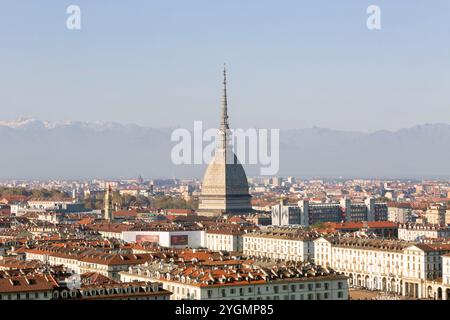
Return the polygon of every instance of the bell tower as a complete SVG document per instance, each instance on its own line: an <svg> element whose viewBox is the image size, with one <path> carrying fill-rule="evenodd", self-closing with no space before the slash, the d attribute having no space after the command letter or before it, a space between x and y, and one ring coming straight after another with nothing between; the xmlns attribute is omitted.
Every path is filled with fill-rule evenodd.
<svg viewBox="0 0 450 320"><path fill-rule="evenodd" d="M106 190L104 201L104 219L108 221L108 222L112 222L114 220L113 217L113 208L112 193L112 189L110 185L109 184Z"/></svg>

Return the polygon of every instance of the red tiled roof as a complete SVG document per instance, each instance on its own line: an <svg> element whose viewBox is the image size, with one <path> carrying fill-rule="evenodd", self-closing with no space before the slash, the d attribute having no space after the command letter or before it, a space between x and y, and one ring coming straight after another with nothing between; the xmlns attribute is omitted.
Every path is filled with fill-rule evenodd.
<svg viewBox="0 0 450 320"><path fill-rule="evenodd" d="M192 214L196 211L189 209L168 209L166 210L168 214L186 214L186 215L188 214Z"/></svg>
<svg viewBox="0 0 450 320"><path fill-rule="evenodd" d="M95 272L88 272L90 273L85 273L81 275L82 283L86 285L90 285L109 284L116 284L117 282L99 273Z"/></svg>
<svg viewBox="0 0 450 320"><path fill-rule="evenodd" d="M56 281L52 276L48 275L33 275L31 276L20 276L5 278L0 279L0 293L30 292L41 291L50 291L59 286Z"/></svg>
<svg viewBox="0 0 450 320"><path fill-rule="evenodd" d="M19 202L26 201L28 198L28 196L22 195L6 195L1 198L0 197L0 202L7 203L15 202Z"/></svg>
<svg viewBox="0 0 450 320"><path fill-rule="evenodd" d="M122 210L124 211L117 211L113 213L113 216L117 218L122 217L137 217L137 211L133 210L127 210L129 211Z"/></svg>
<svg viewBox="0 0 450 320"><path fill-rule="evenodd" d="M339 230L346 229L360 229L364 227L364 223L362 222L352 222L334 223L330 222L325 224L331 229ZM397 228L397 224L396 222L386 221L371 221L373 222L368 222L366 223L369 228Z"/></svg>

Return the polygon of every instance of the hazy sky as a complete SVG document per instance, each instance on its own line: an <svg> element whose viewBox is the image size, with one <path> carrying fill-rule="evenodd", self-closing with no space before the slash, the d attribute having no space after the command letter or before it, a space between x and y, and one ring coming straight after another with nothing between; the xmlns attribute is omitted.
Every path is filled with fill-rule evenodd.
<svg viewBox="0 0 450 320"><path fill-rule="evenodd" d="M192 0L127 1L61 0L1 0L0 10L0 120L11 120L22 116L53 121L70 120L113 121L158 127L177 126L192 128L193 120L205 120L207 125L216 125L219 120L222 63L227 62L229 73L229 96L230 122L233 127L300 128L315 126L349 130L396 129L424 123L450 123L450 0L419 1L405 0L367 1L363 0L339 1ZM74 31L66 29L66 7L71 4L80 5L82 13L82 30ZM366 28L366 8L372 4L380 5L382 30L372 32Z"/></svg>

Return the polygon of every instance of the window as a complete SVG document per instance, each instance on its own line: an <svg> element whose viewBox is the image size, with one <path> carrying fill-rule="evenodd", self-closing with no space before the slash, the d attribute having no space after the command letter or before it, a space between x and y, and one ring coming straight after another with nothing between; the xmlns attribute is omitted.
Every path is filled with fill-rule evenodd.
<svg viewBox="0 0 450 320"><path fill-rule="evenodd" d="M343 283L342 282L338 282L338 289L342 289L343 287Z"/></svg>
<svg viewBox="0 0 450 320"><path fill-rule="evenodd" d="M339 291L338 294L338 298L343 298L343 292Z"/></svg>
<svg viewBox="0 0 450 320"><path fill-rule="evenodd" d="M308 284L308 290L311 291L313 290L313 284Z"/></svg>

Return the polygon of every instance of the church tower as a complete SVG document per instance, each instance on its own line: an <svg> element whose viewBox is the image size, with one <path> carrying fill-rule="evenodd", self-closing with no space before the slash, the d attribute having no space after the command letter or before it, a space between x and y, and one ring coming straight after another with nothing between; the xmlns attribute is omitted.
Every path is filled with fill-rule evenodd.
<svg viewBox="0 0 450 320"><path fill-rule="evenodd" d="M112 189L110 185L109 184L106 190L104 201L104 219L108 221L108 222L112 222L113 220L113 210Z"/></svg>
<svg viewBox="0 0 450 320"><path fill-rule="evenodd" d="M226 70L224 67L223 76L223 90L221 114L220 127L218 131L218 142L216 146L214 158L208 166L203 179L199 205L198 214L208 216L217 216L239 214L247 214L252 212L251 199L247 178L244 169L234 153L230 141L230 132L228 120L228 109L227 86Z"/></svg>

